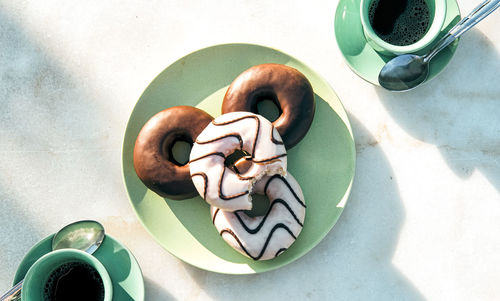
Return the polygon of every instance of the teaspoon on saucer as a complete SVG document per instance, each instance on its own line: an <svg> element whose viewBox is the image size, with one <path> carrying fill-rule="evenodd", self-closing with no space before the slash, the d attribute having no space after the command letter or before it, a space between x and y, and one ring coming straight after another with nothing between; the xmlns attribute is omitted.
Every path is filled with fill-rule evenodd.
<svg viewBox="0 0 500 301"><path fill-rule="evenodd" d="M500 6L500 0L486 0L480 4L467 16L462 19L444 36L437 43L428 53L422 56L411 54L402 54L392 59L386 63L379 73L378 80L381 86L392 91L406 91L415 88L426 80L429 73L429 62L434 56L467 31L491 13Z"/></svg>
<svg viewBox="0 0 500 301"><path fill-rule="evenodd" d="M103 226L99 222L91 220L82 220L67 225L61 229L53 236L52 243L52 250L56 250L68 248L81 250L86 252L89 254L93 254L99 247L103 241L105 236L105 231ZM24 280L21 280L0 298L0 301L11 301L20 300L20 294Z"/></svg>

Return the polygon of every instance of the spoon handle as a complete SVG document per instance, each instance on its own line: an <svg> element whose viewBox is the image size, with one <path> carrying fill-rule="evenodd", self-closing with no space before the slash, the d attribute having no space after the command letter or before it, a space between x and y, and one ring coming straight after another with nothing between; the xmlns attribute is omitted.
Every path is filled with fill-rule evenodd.
<svg viewBox="0 0 500 301"><path fill-rule="evenodd" d="M460 20L446 35L442 37L436 45L430 50L428 54L424 56L424 61L427 62L431 60L435 55L446 47L456 39L475 25L491 13L500 6L500 0L486 0L480 4L468 15Z"/></svg>
<svg viewBox="0 0 500 301"><path fill-rule="evenodd" d="M14 286L7 292L2 296L0 297L0 301L11 301L18 300L20 295L20 292L22 288L23 282L23 280L22 280L19 282Z"/></svg>

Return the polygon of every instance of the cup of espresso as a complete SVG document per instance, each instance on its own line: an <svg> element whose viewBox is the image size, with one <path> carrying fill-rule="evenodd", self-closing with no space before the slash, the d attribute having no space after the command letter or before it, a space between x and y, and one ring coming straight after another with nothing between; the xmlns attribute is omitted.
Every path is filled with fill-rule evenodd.
<svg viewBox="0 0 500 301"><path fill-rule="evenodd" d="M93 256L85 252L73 249L61 249L49 253L41 257L30 267L25 277L21 294L21 300L40 301L80 300L93 301L112 301L112 283L108 273L103 265Z"/></svg>
<svg viewBox="0 0 500 301"><path fill-rule="evenodd" d="M396 55L408 53L424 54L429 49L439 36L446 17L446 0L361 0L360 7L360 14L363 31L369 45L378 52L385 55Z"/></svg>

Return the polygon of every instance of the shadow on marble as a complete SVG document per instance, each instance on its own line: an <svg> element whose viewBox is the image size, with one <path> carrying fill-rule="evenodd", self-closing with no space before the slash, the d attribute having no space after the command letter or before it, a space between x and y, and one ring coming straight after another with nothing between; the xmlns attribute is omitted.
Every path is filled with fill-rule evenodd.
<svg viewBox="0 0 500 301"><path fill-rule="evenodd" d="M32 245L36 244L44 235L40 229L39 224L33 221L18 203L22 197L10 189L5 185L4 180L0 174L0 211L6 213L0 220L0 224L2 245L0 249L0 258L4 259L8 258L10 260L0 260L0 271L3 271L0 280L0 296L10 288L16 272L17 266L21 261Z"/></svg>
<svg viewBox="0 0 500 301"><path fill-rule="evenodd" d="M11 248L0 248L0 258L9 259L0 261L0 269L3 273L0 279L0 294L10 285L18 265L26 252L37 242L52 231L78 217L93 218L93 206L98 202L94 194L102 192L104 184L99 179L99 174L120 179L118 171L109 172L116 169L111 152L102 151L108 125L114 122L111 116L105 114L84 81L64 69L65 62L45 51L25 30L22 24L18 24L4 11L0 8L0 165L2 169L0 176L0 209L2 213L0 223L2 244ZM68 196L72 198L72 212L66 207ZM76 190L86 191L82 194L73 194ZM91 156L96 151L99 156Z"/></svg>
<svg viewBox="0 0 500 301"><path fill-rule="evenodd" d="M476 169L486 177L495 188L500 192L500 117L500 86L497 80L500 67L500 54L491 41L480 30L473 28L462 37L457 50L455 56L443 72L430 82L414 90L403 93L392 93L377 86L376 91L387 110L400 126L415 138L427 143L433 144L437 147L450 168L461 178L469 178Z"/></svg>
<svg viewBox="0 0 500 301"><path fill-rule="evenodd" d="M144 278L145 288L145 300L155 300L168 301L172 301L176 300L173 296L162 287L160 286L149 278Z"/></svg>
<svg viewBox="0 0 500 301"><path fill-rule="evenodd" d="M0 258L9 258L9 260L0 260L0 269L3 273L0 277L0 296L10 287L18 265L30 247L43 238L44 234L40 227L40 223L36 220L23 208L22 204L35 201L16 188L16 179L7 172L5 161L11 161L8 150L4 146L10 142L19 139L14 135L17 130L23 130L22 125L17 122L10 106L24 106L23 102L19 103L13 97L20 88L13 82L17 79L24 76L16 68L16 63L11 61L19 54L19 49L30 43L18 30L14 24L10 23L7 17L0 12L0 44L2 48L0 55L0 129L0 164L3 170L0 174L0 210L3 214L0 220L1 238L4 247L0 248Z"/></svg>
<svg viewBox="0 0 500 301"><path fill-rule="evenodd" d="M337 300L425 300L417 289L392 263L394 254L398 241L399 232L405 218L405 214L391 166L382 150L374 143L375 139L358 120L350 116L357 148L357 168L352 193L340 220L320 244L302 258L280 269L261 274L237 276L212 273L184 264L185 269L204 291L215 300L234 300L237 295L239 300L253 300L257 299L276 300L328 300L333 298Z"/></svg>

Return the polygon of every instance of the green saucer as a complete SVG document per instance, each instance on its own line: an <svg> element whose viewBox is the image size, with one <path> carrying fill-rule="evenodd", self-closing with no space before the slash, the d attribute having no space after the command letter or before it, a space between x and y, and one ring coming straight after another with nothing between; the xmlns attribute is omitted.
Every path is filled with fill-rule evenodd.
<svg viewBox="0 0 500 301"><path fill-rule="evenodd" d="M264 272L289 264L304 255L320 242L332 228L340 216L350 191L354 173L355 161L354 141L347 115L338 97L325 80L302 62L282 52L267 47L245 44L227 44L206 48L187 55L168 67L151 82L138 101L130 117L125 134L122 155L122 162L124 181L131 203L140 221L156 241L172 254L184 261L202 269L229 274L246 274ZM252 66L263 63L280 63L296 68L308 78L314 88L316 103L316 113L311 127L304 139L288 152L288 170L296 178L304 193L307 206L303 230L293 245L279 257L265 261L254 261L240 254L225 243L212 223L208 204L200 197L179 201L162 198L148 189L136 175L133 164L133 150L138 133L150 117L166 108L179 105L191 105L202 109L215 117L220 115L222 99L230 83L242 72Z"/></svg>
<svg viewBox="0 0 500 301"><path fill-rule="evenodd" d="M142 273L138 264L132 253L119 242L110 235L106 235L105 239L97 251L93 254L105 267L113 283L113 300L118 301L144 301L144 283ZM52 250L51 243L53 235L50 235L34 246L25 256L19 266L14 279L13 284L17 283L23 279L29 269L35 261Z"/></svg>
<svg viewBox="0 0 500 301"><path fill-rule="evenodd" d="M359 76L365 80L375 85L379 85L378 80L379 73L385 63L394 57L381 55L368 45L364 35L360 19L360 0L340 0L336 12L334 25L336 40L342 54L349 67ZM458 45L458 39L432 59L430 63L430 72L427 81L433 78L442 71L452 58ZM446 34L460 19L460 12L456 0L447 0L447 12L441 35Z"/></svg>

